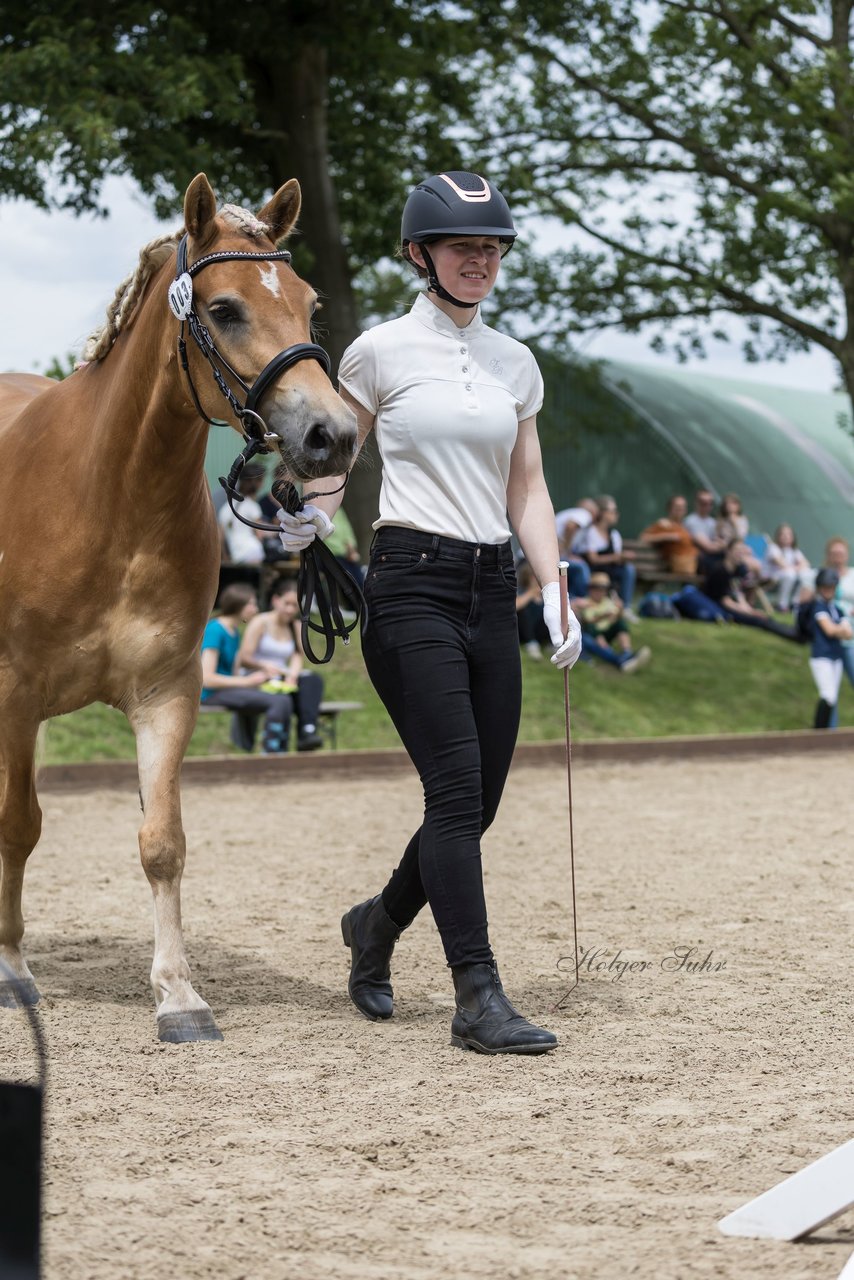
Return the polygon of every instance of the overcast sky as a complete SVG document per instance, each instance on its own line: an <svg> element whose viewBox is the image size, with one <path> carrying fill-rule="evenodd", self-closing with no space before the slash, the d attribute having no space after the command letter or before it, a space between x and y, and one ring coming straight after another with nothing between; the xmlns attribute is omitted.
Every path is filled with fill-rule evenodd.
<svg viewBox="0 0 854 1280"><path fill-rule="evenodd" d="M0 370L43 371L53 358L80 351L90 331L102 323L105 311L118 283L134 268L139 248L156 236L179 226L179 217L163 225L154 218L148 203L129 179L109 179L103 197L111 215L107 218L43 212L22 201L0 201L0 270L5 320L0 337ZM692 362L698 371L713 375L745 378L807 389L833 391L840 381L833 360L822 350L790 358L786 364L748 364L739 357L737 344L711 344L708 360ZM647 338L608 332L598 336L584 348L590 355L655 364L660 367L673 366L673 359L650 352Z"/></svg>

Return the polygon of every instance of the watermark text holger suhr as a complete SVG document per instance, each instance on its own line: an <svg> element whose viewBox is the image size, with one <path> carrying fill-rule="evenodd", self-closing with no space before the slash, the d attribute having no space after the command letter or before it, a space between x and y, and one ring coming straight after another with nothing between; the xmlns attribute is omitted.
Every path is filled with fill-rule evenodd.
<svg viewBox="0 0 854 1280"><path fill-rule="evenodd" d="M654 959L630 959L621 947L614 951L604 947L579 949L578 973L607 977L614 981L619 981L626 975L649 975L655 971L692 976L698 976L723 972L727 966L727 959L717 959L712 949L699 948L695 946L674 946L665 956ZM575 959L571 956L562 956L557 962L557 968L564 973L575 972Z"/></svg>

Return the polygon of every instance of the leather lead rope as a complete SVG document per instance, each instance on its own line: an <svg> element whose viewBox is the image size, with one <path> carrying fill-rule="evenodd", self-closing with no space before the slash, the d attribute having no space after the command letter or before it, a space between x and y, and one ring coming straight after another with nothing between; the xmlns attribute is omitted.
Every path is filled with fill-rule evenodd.
<svg viewBox="0 0 854 1280"><path fill-rule="evenodd" d="M318 537L307 548L300 552L297 585L298 605L303 626L302 645L306 656L314 665L326 665L333 656L336 638L348 645L351 633L359 626L363 633L367 622L367 605L360 587ZM237 487L243 467L255 454L267 452L256 440L250 440L235 461L227 477L219 477L230 508L236 518L251 528L277 535L281 533L281 526L250 520L239 513L234 504L243 500ZM276 480L272 487L272 494L291 515L299 512L306 501L340 491L348 481L346 475L344 481L336 490L308 493L302 499L293 484L285 479ZM311 643L312 631L325 637L325 649L322 657L318 657ZM311 619L311 607L315 606L320 616L320 625ZM349 623L343 616L344 610L356 615Z"/></svg>

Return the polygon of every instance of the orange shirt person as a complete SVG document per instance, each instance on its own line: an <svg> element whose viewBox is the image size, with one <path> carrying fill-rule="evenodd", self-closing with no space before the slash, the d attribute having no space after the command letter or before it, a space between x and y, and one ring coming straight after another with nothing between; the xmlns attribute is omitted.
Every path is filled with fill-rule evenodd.
<svg viewBox="0 0 854 1280"><path fill-rule="evenodd" d="M657 546L672 572L692 575L697 572L698 552L690 533L684 526L683 522L687 511L687 501L682 495L675 495L668 500L666 517L661 518L645 529L640 535L641 541Z"/></svg>

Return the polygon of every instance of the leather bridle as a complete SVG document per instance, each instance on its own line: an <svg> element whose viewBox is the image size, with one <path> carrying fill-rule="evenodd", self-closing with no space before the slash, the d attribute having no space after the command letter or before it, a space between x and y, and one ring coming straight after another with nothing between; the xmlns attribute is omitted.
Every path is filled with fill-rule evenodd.
<svg viewBox="0 0 854 1280"><path fill-rule="evenodd" d="M188 266L188 236L185 232L178 245L175 277L168 289L169 306L180 323L178 354L198 414L209 426L217 423L203 411L188 364L185 326L207 362L218 387L239 422L245 444L226 477L219 477L233 515L249 527L274 534L281 534L281 526L252 521L241 515L234 505L243 499L237 487L242 469L253 456L271 452L270 444L282 438L270 431L256 406L275 379L304 359L315 359L329 376L331 364L327 351L314 342L294 344L275 355L249 385L221 354L193 305L193 277L212 263L239 260L291 262L289 251L219 251L204 255ZM318 538L300 556L298 590L305 654L313 663L327 663L332 655L336 635L349 644L349 634L360 622L364 628L368 611L360 589ZM301 510L304 502L322 495L317 492L301 496L289 480L279 479L273 488L275 498L291 513ZM323 635L327 645L322 659L313 652L309 636L311 630ZM242 389L246 398L242 405L225 378L223 368ZM314 623L309 615L313 604L320 611L321 625ZM351 610L356 616L349 625L342 616L342 608ZM327 493L336 493L347 484L348 470L340 487Z"/></svg>

